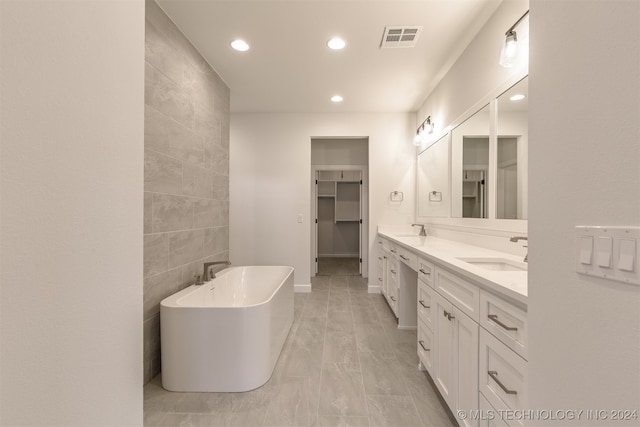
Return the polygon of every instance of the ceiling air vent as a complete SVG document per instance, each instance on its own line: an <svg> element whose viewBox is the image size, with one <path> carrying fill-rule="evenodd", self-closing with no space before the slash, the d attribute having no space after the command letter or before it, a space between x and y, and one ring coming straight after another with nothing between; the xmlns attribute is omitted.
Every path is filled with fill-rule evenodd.
<svg viewBox="0 0 640 427"><path fill-rule="evenodd" d="M394 26L385 28L380 48L405 48L414 47L422 29L422 26Z"/></svg>

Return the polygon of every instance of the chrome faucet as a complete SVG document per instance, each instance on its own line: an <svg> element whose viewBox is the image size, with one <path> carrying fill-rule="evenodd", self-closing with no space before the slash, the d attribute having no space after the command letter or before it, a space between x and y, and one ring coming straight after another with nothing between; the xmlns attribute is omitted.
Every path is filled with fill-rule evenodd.
<svg viewBox="0 0 640 427"><path fill-rule="evenodd" d="M214 272L211 276L209 267L216 265L222 264L229 265L231 264L230 261L215 261L213 262L208 262L204 263L203 282L206 282L216 277Z"/></svg>
<svg viewBox="0 0 640 427"><path fill-rule="evenodd" d="M427 235L424 224L413 224L410 226L420 226L421 228L419 234L419 236L423 236L426 237Z"/></svg>
<svg viewBox="0 0 640 427"><path fill-rule="evenodd" d="M518 242L519 240L523 240L528 241L528 238L525 236L513 236L511 237L510 238L510 242ZM528 262L528 253L527 253L524 258L523 262ZM524 245L523 247L528 247L528 245Z"/></svg>

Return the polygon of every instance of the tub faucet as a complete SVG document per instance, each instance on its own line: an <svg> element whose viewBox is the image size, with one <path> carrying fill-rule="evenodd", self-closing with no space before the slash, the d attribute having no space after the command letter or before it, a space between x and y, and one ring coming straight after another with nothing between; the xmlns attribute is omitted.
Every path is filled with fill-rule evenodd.
<svg viewBox="0 0 640 427"><path fill-rule="evenodd" d="M203 282L207 282L211 279L215 278L215 272L211 277L209 267L216 265L222 264L229 265L231 264L230 261L213 261L215 262L210 262L204 263Z"/></svg>
<svg viewBox="0 0 640 427"><path fill-rule="evenodd" d="M510 238L510 242L518 242L519 240L523 240L528 241L528 238L525 236L513 236L511 237ZM524 258L523 262L528 262L528 253L527 253ZM524 245L523 247L528 247L528 245Z"/></svg>
<svg viewBox="0 0 640 427"><path fill-rule="evenodd" d="M421 228L419 234L419 236L423 236L426 237L427 235L424 224L412 224L412 228L414 226L420 226Z"/></svg>

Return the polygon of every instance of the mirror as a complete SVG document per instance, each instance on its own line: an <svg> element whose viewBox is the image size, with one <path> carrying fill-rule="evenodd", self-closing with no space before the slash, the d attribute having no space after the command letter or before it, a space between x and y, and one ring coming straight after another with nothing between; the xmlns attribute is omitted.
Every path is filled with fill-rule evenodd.
<svg viewBox="0 0 640 427"><path fill-rule="evenodd" d="M486 105L454 129L451 134L452 154L452 217L459 218L488 218L488 192L490 187L489 176L489 163L490 107Z"/></svg>
<svg viewBox="0 0 640 427"><path fill-rule="evenodd" d="M497 100L497 162L496 191L496 219L527 219L527 182L528 170L527 166L528 138L528 79L525 78L500 95Z"/></svg>
<svg viewBox="0 0 640 427"><path fill-rule="evenodd" d="M425 217L449 217L449 196L448 188L449 166L449 154L448 135L445 135L425 150L418 155L417 175L418 174L417 184L418 204L418 216Z"/></svg>

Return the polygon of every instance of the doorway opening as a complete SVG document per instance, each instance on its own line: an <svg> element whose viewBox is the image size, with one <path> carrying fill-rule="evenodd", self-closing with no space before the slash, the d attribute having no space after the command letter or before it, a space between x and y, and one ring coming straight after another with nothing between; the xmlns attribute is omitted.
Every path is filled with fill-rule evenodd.
<svg viewBox="0 0 640 427"><path fill-rule="evenodd" d="M312 211L315 215L311 231L312 253L312 276L321 275L361 275L367 278L368 262L368 138L311 138L312 194Z"/></svg>

